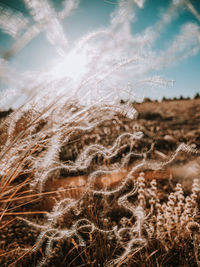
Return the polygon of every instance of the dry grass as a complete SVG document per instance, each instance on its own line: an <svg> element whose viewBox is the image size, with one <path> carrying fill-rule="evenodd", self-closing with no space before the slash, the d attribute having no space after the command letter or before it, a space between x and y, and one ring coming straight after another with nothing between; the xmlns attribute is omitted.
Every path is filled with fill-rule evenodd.
<svg viewBox="0 0 200 267"><path fill-rule="evenodd" d="M1 220L0 233L1 238L0 249L0 256L1 266L133 266L199 266L199 188L197 180L187 185L172 178L174 173L174 167L170 167L179 154L187 151L199 155L197 151L186 145L178 148L174 154L165 161L157 161L149 160L147 156L152 150L140 153L134 153L134 146L141 137L137 136L137 131L129 133L119 128L119 135L116 139L117 122L123 124L124 117L119 113L114 112L110 117L105 112L106 124L110 122L116 141L112 142L101 136L102 129L94 115L88 110L89 114L88 123L99 139L89 142L88 126L84 126L78 109L75 123L56 121L59 132L55 132L52 127L52 123L48 124L49 117L44 120L42 116L49 110L45 109L43 115L33 114L26 117L26 122L16 114L7 118L1 125L5 132L10 133L1 145L2 149L1 154L2 173L0 191ZM73 159L67 161L62 160L63 153L70 156L71 151L77 151ZM80 127L83 134L78 136L82 147L76 149L77 136L80 132ZM14 121L17 116L16 122L12 125L4 128L8 123ZM89 175L69 176L82 172ZM129 160L132 155L137 158L134 162ZM62 171L67 168L67 173Z"/></svg>

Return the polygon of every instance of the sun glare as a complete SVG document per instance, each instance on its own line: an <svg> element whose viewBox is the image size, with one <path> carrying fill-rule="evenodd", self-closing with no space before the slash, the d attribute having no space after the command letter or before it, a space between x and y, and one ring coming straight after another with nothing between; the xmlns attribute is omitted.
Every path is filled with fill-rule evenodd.
<svg viewBox="0 0 200 267"><path fill-rule="evenodd" d="M76 51L72 51L72 52L62 58L59 63L56 64L54 69L53 72L55 79L61 79L67 77L71 79L74 83L76 83L82 79L87 70L87 64L88 60L85 54L83 53L77 53Z"/></svg>

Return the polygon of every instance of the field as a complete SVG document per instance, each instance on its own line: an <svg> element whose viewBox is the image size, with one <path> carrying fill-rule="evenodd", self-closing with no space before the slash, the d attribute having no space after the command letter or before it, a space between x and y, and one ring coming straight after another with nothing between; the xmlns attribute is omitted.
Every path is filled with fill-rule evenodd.
<svg viewBox="0 0 200 267"><path fill-rule="evenodd" d="M199 93L200 75L200 7L198 1L183 0L156 1L152 0L12 0L0 0L0 267L84 267L200 267L200 97ZM159 102L148 98L164 99ZM171 101L167 96L174 97Z"/></svg>
<svg viewBox="0 0 200 267"><path fill-rule="evenodd" d="M0 226L0 266L7 266L181 266L200 266L199 227L200 214L199 189L200 165L199 155L200 139L200 99L155 102L133 103L131 108L135 108L137 113L133 119L117 109L108 116L108 110L96 107L100 115L93 117L93 110L87 111L88 121L92 127L77 119L77 127L69 123L63 126L59 135L53 131L52 113L42 117L29 111L5 113L1 112L1 158L2 166L0 200L1 213ZM79 112L79 107L74 103L72 114ZM121 110L125 110L127 103L121 103ZM54 147L59 142L58 150Z"/></svg>

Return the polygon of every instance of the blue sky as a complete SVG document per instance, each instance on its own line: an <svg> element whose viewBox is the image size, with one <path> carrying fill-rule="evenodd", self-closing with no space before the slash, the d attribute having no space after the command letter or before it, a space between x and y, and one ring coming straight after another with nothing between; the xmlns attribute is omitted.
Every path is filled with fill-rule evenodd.
<svg viewBox="0 0 200 267"><path fill-rule="evenodd" d="M63 20L63 25L65 33L70 42L71 47L83 36L87 33L94 31L100 28L108 27L110 23L110 16L116 7L118 1L114 0L81 0L78 8L74 10L71 16ZM152 71L151 75L159 75L167 79L175 81L174 87L169 87L154 91L145 90L145 94L150 97L160 99L164 96L169 97L180 96L180 95L193 97L195 93L200 92L200 51L194 55L185 59L163 67L157 70ZM48 61L57 57L55 49L52 46L46 39L44 33L40 33L18 53L9 60L10 64L19 71L36 70L48 64ZM136 15L131 25L131 31L133 36L140 34L148 27L159 21L161 14L170 6L171 0L146 0L144 7L136 9ZM162 30L158 39L152 45L154 51L161 52L169 47L176 35L180 32L183 25L190 22L200 25L200 21L186 8L182 8L177 16ZM2 8L8 5L11 9L22 12L26 18L30 18L29 12L23 2L19 0L5 1L7 0L1 0ZM14 39L7 34L0 32L0 44L1 50L7 51L14 43ZM51 0L52 4L57 11L61 10L61 0ZM190 1L200 14L200 5L195 1Z"/></svg>

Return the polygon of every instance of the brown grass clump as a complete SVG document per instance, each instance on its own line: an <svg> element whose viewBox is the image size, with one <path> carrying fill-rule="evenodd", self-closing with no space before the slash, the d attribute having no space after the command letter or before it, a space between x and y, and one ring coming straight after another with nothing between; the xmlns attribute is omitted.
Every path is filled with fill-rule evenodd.
<svg viewBox="0 0 200 267"><path fill-rule="evenodd" d="M27 216L25 211L22 218L17 217L8 222L0 229L1 235L5 235L6 231L11 232L4 239L5 252L1 254L1 264L7 266L10 262L16 266L26 266L32 264L31 266L58 266L112 266L156 266L198 266L199 254L199 203L197 199L192 202L193 194L199 195L199 187L194 179L191 195L186 196L179 182L174 188L173 192L166 193L160 185L165 181L153 180L149 183L142 178L144 174L142 173L137 179L129 179L120 187L97 190L92 190L83 193L78 197L73 194L66 199L62 192L56 196L56 204L49 216L50 223L36 212L33 217ZM15 250L15 259L11 252ZM79 190L77 186L72 190ZM12 242L8 250L7 245Z"/></svg>

